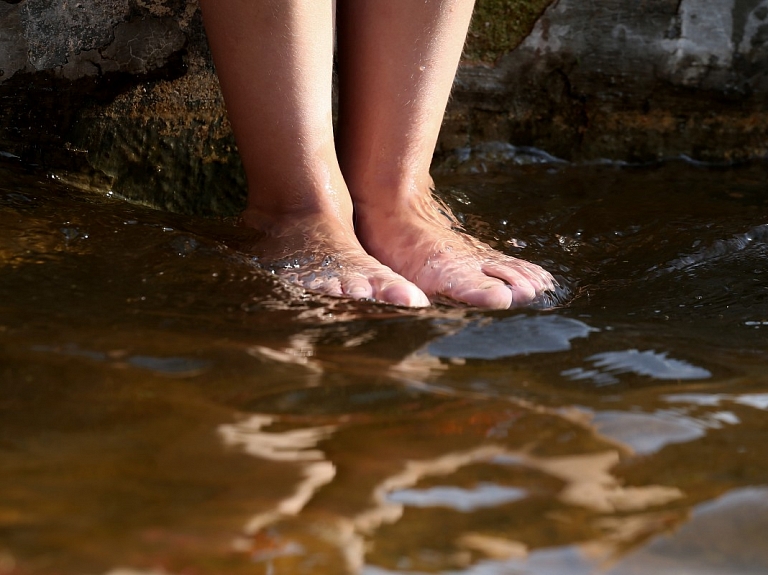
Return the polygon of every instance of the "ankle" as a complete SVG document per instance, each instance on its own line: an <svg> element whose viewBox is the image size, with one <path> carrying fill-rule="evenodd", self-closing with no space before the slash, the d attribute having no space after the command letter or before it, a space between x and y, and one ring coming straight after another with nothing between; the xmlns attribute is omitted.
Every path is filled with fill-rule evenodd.
<svg viewBox="0 0 768 575"><path fill-rule="evenodd" d="M380 170L358 173L351 171L344 174L346 183L348 187L355 206L363 206L378 209L395 209L402 208L407 209L412 205L418 205L424 198L430 198L434 183L428 172L424 173L401 169L387 170Z"/></svg>
<svg viewBox="0 0 768 575"><path fill-rule="evenodd" d="M341 224L347 223L351 224L353 210L352 201L345 186L341 191L330 187L318 190L314 193L292 193L288 190L284 190L282 194L264 193L252 190L249 195L246 207L241 216L243 222L250 227L262 228L294 222L313 220L323 220L336 221Z"/></svg>
<svg viewBox="0 0 768 575"><path fill-rule="evenodd" d="M288 209L272 209L249 205L240 215L241 222L248 227L267 232L273 229L281 230L307 224L326 222L331 225L341 228L352 228L352 216L351 207L348 211L326 206L312 206L292 207Z"/></svg>

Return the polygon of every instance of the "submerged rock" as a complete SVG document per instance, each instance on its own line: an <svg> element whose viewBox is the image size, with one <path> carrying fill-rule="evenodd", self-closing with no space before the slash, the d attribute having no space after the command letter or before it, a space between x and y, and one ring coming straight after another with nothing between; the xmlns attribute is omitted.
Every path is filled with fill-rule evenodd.
<svg viewBox="0 0 768 575"><path fill-rule="evenodd" d="M731 161L766 155L768 140L768 0L608 0L598 3L581 0L480 0L438 146L435 168L445 170L497 169L509 162L508 154L488 154L488 149L539 149L564 160L648 161L682 155L705 161ZM243 203L245 183L210 57L196 0L100 0L94 3L57 0L0 1L0 153L64 172L79 184L105 189L138 201L172 210L201 213L235 213Z"/></svg>

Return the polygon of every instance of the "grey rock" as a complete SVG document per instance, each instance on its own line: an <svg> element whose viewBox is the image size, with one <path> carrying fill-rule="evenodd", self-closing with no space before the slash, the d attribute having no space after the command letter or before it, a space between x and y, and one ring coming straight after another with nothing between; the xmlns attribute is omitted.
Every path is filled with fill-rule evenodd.
<svg viewBox="0 0 768 575"><path fill-rule="evenodd" d="M492 65L467 64L459 72L453 113L467 118L465 148L493 139L542 148L555 155L570 160L608 159L642 161L685 155L706 161L728 161L765 156L768 151L768 0L605 0L597 4L583 0L559 0L548 7L523 42Z"/></svg>
<svg viewBox="0 0 768 575"><path fill-rule="evenodd" d="M82 52L96 49L107 44L114 33L112 28L127 16L130 8L128 0L95 0L89 1L27 0L20 4L21 33L27 45L29 61L36 71L45 70L65 65L71 58Z"/></svg>
<svg viewBox="0 0 768 575"><path fill-rule="evenodd" d="M27 66L27 46L18 33L22 27L20 11L17 6L0 3L0 82L10 79L14 74Z"/></svg>

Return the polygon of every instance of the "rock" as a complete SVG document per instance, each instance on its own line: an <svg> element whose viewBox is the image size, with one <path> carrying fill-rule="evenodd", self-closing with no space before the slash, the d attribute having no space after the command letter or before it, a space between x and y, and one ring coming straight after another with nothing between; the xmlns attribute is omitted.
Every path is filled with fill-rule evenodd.
<svg viewBox="0 0 768 575"><path fill-rule="evenodd" d="M47 166L78 185L111 190L131 200L170 210L192 213L235 213L241 209L246 185L209 53L196 0L103 0L95 2L56 0L27 0L17 4L0 3L0 150L21 157L25 162Z"/></svg>
<svg viewBox="0 0 768 575"><path fill-rule="evenodd" d="M766 156L768 138L768 0L603 0L479 0L435 158L436 171L496 169L510 163L556 157L571 161L602 159L642 162L683 155L704 161L725 162ZM59 172L80 185L110 190L129 199L172 210L196 213L236 213L243 204L245 182L208 50L196 0L20 0L0 0L0 153Z"/></svg>
<svg viewBox="0 0 768 575"><path fill-rule="evenodd" d="M466 129L465 146L472 148L492 139L523 146L534 146L567 160L608 159L641 162L683 155L710 162L733 161L766 156L768 143L768 0L605 0L597 4L581 0L559 0L548 7L524 40L492 65L468 62L460 71L449 121Z"/></svg>

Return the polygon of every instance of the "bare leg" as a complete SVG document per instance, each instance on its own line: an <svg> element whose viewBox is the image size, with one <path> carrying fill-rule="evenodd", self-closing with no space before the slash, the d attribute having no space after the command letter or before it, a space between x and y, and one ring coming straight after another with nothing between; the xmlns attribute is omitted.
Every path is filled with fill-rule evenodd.
<svg viewBox="0 0 768 575"><path fill-rule="evenodd" d="M267 237L253 245L253 252L285 278L315 291L358 298L373 298L400 305L423 306L429 303L422 291L364 252L353 230L351 199L336 158L331 114L331 88L333 47L332 0L201 0L209 40L249 184L248 204L243 216L245 224L265 233Z"/></svg>
<svg viewBox="0 0 768 575"><path fill-rule="evenodd" d="M339 161L355 205L356 230L362 244L370 254L416 284L430 296L438 294L479 307L502 308L530 303L539 293L553 288L553 278L538 266L505 255L456 230L456 224L432 198L429 167L472 12L473 0L338 0L338 46L340 89Z"/></svg>

